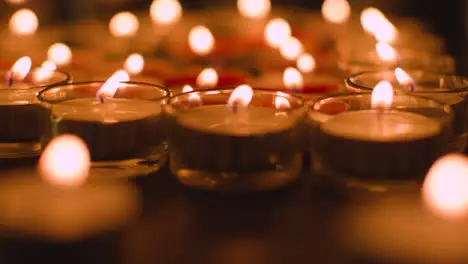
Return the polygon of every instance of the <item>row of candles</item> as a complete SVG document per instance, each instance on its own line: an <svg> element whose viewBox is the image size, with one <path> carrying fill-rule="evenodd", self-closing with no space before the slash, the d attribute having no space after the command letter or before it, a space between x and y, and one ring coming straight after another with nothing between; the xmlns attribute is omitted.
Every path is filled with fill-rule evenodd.
<svg viewBox="0 0 468 264"><path fill-rule="evenodd" d="M369 59L362 61L342 55L347 74L353 74L345 80L347 94L328 94L343 91L340 81L313 73L317 65L313 56L307 53L299 39L292 37L291 28L285 19L273 19L265 27L265 41L283 57L280 69L258 79L251 79L245 74L217 72L214 68L196 68L196 72L173 78L153 74L141 54L130 54L118 71L105 81L69 83L69 76L55 69L74 72L73 56L70 48L62 43L53 44L47 52L48 60L38 68L33 68L29 57L22 58L4 73L5 79L0 95L0 119L4 125L0 129L0 155L8 158L41 155L38 172L46 182L34 178L6 179L0 183L0 204L10 209L0 212L1 227L26 235L61 241L78 239L114 228L129 219L136 211L138 197L127 183L106 180L115 177L127 177L155 173L169 160L170 170L183 185L193 188L231 193L271 190L286 186L297 180L303 167L303 153L311 153L312 171L348 182L358 180L360 185L369 190L379 186L379 180L424 183L422 195L425 206L409 203L407 212L398 208L394 213L421 222L437 218L437 224L428 224L423 231L427 248L442 248L429 233L435 226L449 230L455 220L464 217L468 200L465 193L468 163L460 154L443 155L465 151L468 107L465 98L466 79L447 73L434 73L426 69L453 72L452 62L433 63L434 55L422 57L411 55L409 61L392 43L396 41L396 28L379 10L368 9L361 15L362 25L377 40ZM379 210L374 217L351 215L358 223L349 228L358 234L363 248L386 255L378 243L381 238L364 227L371 226L379 228L384 225ZM195 26L189 34L188 42L191 52L208 60L216 45L214 35L204 26ZM182 9L176 0L156 0L150 9L163 25L171 23L181 18ZM331 23L343 24L349 17L349 6L345 0L327 0L323 5L324 17ZM136 17L124 12L113 18L109 26L115 37L130 37L136 33ZM251 5L252 1L244 1L251 4L239 4L239 11L249 17L266 17L271 5ZM433 261L432 255L407 254L407 249L396 246L387 249L388 254ZM402 241L407 235L408 223L401 223L395 235L384 239ZM449 242L456 247L466 243L454 235ZM453 261L454 254L436 255ZM457 258L466 259L465 255L456 250ZM133 83L129 80L163 84ZM458 232L467 228L457 224ZM408 211L422 213L408 216ZM160 9L175 11L168 14ZM218 88L226 84L232 88Z"/></svg>

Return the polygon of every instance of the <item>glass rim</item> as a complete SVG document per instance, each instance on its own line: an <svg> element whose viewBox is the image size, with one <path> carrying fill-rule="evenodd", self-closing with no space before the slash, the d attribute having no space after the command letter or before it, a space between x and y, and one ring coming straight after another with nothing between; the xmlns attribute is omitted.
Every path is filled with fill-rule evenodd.
<svg viewBox="0 0 468 264"><path fill-rule="evenodd" d="M62 84L58 84L46 87L38 92L36 96L41 102L51 104L56 104L62 102L67 101L67 99L60 101L52 101L45 98L43 94L53 89L64 87L81 86L95 84L104 84L106 81L99 80L101 81L91 81L75 82L71 82ZM169 89L161 85L149 83L133 81L128 81L126 82L120 82L120 84L129 85L136 85L145 86L158 89L164 92L163 96L156 99L149 100L147 99L138 99L144 101L160 101L165 99L169 99L171 97L171 93Z"/></svg>
<svg viewBox="0 0 468 264"><path fill-rule="evenodd" d="M54 82L50 84L37 85L33 84L29 88L23 89L7 89L9 88L4 89L0 89L0 93L4 93L11 92L9 93L20 92L24 92L34 90L43 89L47 88L51 86L55 86L64 85L68 84L71 79L71 75L69 73L57 70L54 70L53 73L57 73L63 76L64 80ZM27 75L31 74L32 69L45 69L42 67L36 67L31 69L31 70ZM0 72L8 72L8 70L2 69L0 69ZM4 76L3 73L2 76Z"/></svg>
<svg viewBox="0 0 468 264"><path fill-rule="evenodd" d="M384 73L389 73L393 74L393 72L396 68L390 68L383 70L375 70L358 72L351 75L345 78L345 85L353 88L369 92L373 91L374 87L370 87L359 84L352 79L356 79L355 78L373 74ZM468 83L467 85L452 89L442 88L432 89L434 90L418 91L409 92L402 90L398 92L413 94L442 93L455 93L464 92L468 91ZM448 77L454 77L466 79L468 82L468 77L458 75L454 73L446 73L437 71L433 71L424 69L412 69L410 68L405 70L405 72L413 72L417 71L437 75Z"/></svg>

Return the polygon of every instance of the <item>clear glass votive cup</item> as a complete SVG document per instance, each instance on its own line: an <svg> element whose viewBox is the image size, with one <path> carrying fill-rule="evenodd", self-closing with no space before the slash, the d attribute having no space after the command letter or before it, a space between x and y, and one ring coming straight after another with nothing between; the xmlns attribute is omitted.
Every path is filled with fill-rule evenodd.
<svg viewBox="0 0 468 264"><path fill-rule="evenodd" d="M190 188L228 193L245 193L278 189L292 183L299 177L302 167L302 158L303 148L301 144L301 138L304 125L305 108L303 100L291 94L269 90L259 89L253 89L253 97L249 105L237 110L227 104L235 88L221 88L217 89L196 91L173 96L166 106L166 111L170 125L169 141L170 149L170 170L182 184ZM282 106L278 108L278 101L282 102Z"/></svg>
<svg viewBox="0 0 468 264"><path fill-rule="evenodd" d="M7 77L9 74L7 70L0 70L0 74L3 78L0 84L0 124L0 158L18 158L33 157L39 155L41 148L39 143L40 133L40 108L39 103L36 97L37 92L51 85L64 84L69 81L69 75L58 71L51 71L41 68L33 68L22 81L15 81L9 87Z"/></svg>
<svg viewBox="0 0 468 264"><path fill-rule="evenodd" d="M467 99L468 93L468 78L451 74L442 73L423 70L404 70L411 80L409 82L402 84L398 81L394 70L384 70L380 71L372 71L359 73L348 77L345 81L347 89L352 92L371 92L380 81L385 80L391 83L397 93L407 93L432 99L451 106L454 115L452 126L453 137L447 142L447 147L450 152L462 152L466 149L468 137L468 103Z"/></svg>
<svg viewBox="0 0 468 264"><path fill-rule="evenodd" d="M100 177L132 177L148 175L159 170L167 160L166 123L162 109L170 95L168 90L159 86L151 84L131 82L121 83L114 98L106 98L101 101L96 99L96 93L104 83L103 81L74 83L49 87L39 92L38 97L43 106L44 126L42 130L41 142L44 147L53 138L61 134L74 134L82 138L88 146L92 160L91 175L96 175Z"/></svg>
<svg viewBox="0 0 468 264"><path fill-rule="evenodd" d="M385 190L391 187L412 186L419 184L434 161L439 157L447 153L445 145L446 139L450 134L450 125L452 121L452 111L448 106L427 98L405 95L394 95L391 107L383 112L372 109L370 92L349 94L334 95L318 100L310 105L307 121L310 127L310 143L312 155L312 172L334 182L368 190Z"/></svg>
<svg viewBox="0 0 468 264"><path fill-rule="evenodd" d="M405 69L421 69L438 72L451 73L455 72L455 60L450 55L441 53L430 53L409 49L402 49L395 48L396 57L394 59L386 61L380 58L375 49L364 51L357 51L341 54L338 63L339 68L344 72L348 74L354 74L366 71L373 71L384 70L392 68L401 67Z"/></svg>

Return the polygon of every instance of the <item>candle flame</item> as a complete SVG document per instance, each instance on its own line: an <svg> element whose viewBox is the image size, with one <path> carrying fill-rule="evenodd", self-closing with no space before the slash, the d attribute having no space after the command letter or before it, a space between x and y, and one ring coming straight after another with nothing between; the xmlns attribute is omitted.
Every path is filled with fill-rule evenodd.
<svg viewBox="0 0 468 264"><path fill-rule="evenodd" d="M275 100L275 108L281 110L285 110L290 108L291 106L289 101L284 97L284 93L280 92L278 92L276 97Z"/></svg>
<svg viewBox="0 0 468 264"><path fill-rule="evenodd" d="M109 23L109 29L112 35L116 37L133 37L137 32L139 28L139 23L138 19L133 13L129 12L122 12L115 14L111 19Z"/></svg>
<svg viewBox="0 0 468 264"><path fill-rule="evenodd" d="M11 76L12 80L16 81L20 81L24 80L30 71L31 70L32 62L31 58L27 56L23 57L22 57L15 62L10 71Z"/></svg>
<svg viewBox="0 0 468 264"><path fill-rule="evenodd" d="M207 55L213 51L215 45L215 41L214 37L211 32L208 28L204 26L199 25L192 28L189 34L189 44L190 48L195 54L200 55Z"/></svg>
<svg viewBox="0 0 468 264"><path fill-rule="evenodd" d="M464 156L460 154L450 154L441 158L435 162L429 171L423 184L422 193L423 200L430 211L439 216L452 219L460 218L464 216L468 213L468 159Z"/></svg>
<svg viewBox="0 0 468 264"><path fill-rule="evenodd" d="M380 81L374 88L371 97L372 108L379 110L385 110L390 108L393 100L393 88L389 81Z"/></svg>
<svg viewBox="0 0 468 264"><path fill-rule="evenodd" d="M34 70L32 76L34 82L36 83L40 83L48 79L52 76L53 70L52 71L46 68L41 67Z"/></svg>
<svg viewBox="0 0 468 264"><path fill-rule="evenodd" d="M182 93L186 93L194 91L194 89L189 85L184 85L183 90L182 88Z"/></svg>
<svg viewBox="0 0 468 264"><path fill-rule="evenodd" d="M373 7L364 9L360 16L361 24L364 30L373 35L379 42L390 43L394 41L396 37L396 29L394 25L389 21L381 11Z"/></svg>
<svg viewBox="0 0 468 264"><path fill-rule="evenodd" d="M48 145L42 154L39 163L39 171L43 179L56 186L73 188L84 184L88 175L91 162L89 152L85 142L77 136L66 134L54 138Z"/></svg>
<svg viewBox="0 0 468 264"><path fill-rule="evenodd" d="M300 56L297 61L297 67L301 72L306 73L310 73L314 71L316 67L316 62L313 56L307 53L305 53Z"/></svg>
<svg viewBox="0 0 468 264"><path fill-rule="evenodd" d="M70 48L65 44L61 43L55 43L49 47L47 54L48 54L48 60L53 61L56 65L61 66L65 66L70 64L72 60L72 52Z"/></svg>
<svg viewBox="0 0 468 264"><path fill-rule="evenodd" d="M331 23L337 24L341 24L347 22L351 14L351 8L347 0L325 0L322 6L322 14L325 20Z"/></svg>
<svg viewBox="0 0 468 264"><path fill-rule="evenodd" d="M197 87L209 88L213 88L217 86L219 78L217 73L215 69L211 68L206 68L199 74L196 80Z"/></svg>
<svg viewBox="0 0 468 264"><path fill-rule="evenodd" d="M295 68L292 67L288 67L283 73L283 81L286 88L290 90L299 90L303 88L303 77L301 73Z"/></svg>
<svg viewBox="0 0 468 264"><path fill-rule="evenodd" d="M271 4L270 0L238 0L237 3L237 7L241 15L248 18L265 18L270 12L271 8Z"/></svg>
<svg viewBox="0 0 468 264"><path fill-rule="evenodd" d="M12 16L9 22L9 28L11 33L18 35L33 35L37 30L39 25L39 21L37 15L33 11L29 9L24 8L15 12Z"/></svg>
<svg viewBox="0 0 468 264"><path fill-rule="evenodd" d="M291 28L289 24L285 19L280 18L277 18L270 20L266 26L264 33L266 42L270 47L274 48L278 48L284 43L291 37Z"/></svg>
<svg viewBox="0 0 468 264"><path fill-rule="evenodd" d="M135 53L128 56L124 64L124 69L129 73L132 75L137 75L141 73L143 71L145 62L143 57L141 54Z"/></svg>
<svg viewBox="0 0 468 264"><path fill-rule="evenodd" d="M281 55L286 59L292 61L296 60L302 53L303 51L303 45L297 38L291 37L281 45L280 48Z"/></svg>
<svg viewBox="0 0 468 264"><path fill-rule="evenodd" d="M376 50L378 55L381 59L382 60L388 62L395 61L397 56L396 52L391 46L386 43L377 43L376 46Z"/></svg>
<svg viewBox="0 0 468 264"><path fill-rule="evenodd" d="M97 92L96 96L101 102L103 98L110 98L114 96L118 89L121 82L126 82L130 80L130 78L127 72L123 70L119 70L112 75L101 87Z"/></svg>
<svg viewBox="0 0 468 264"><path fill-rule="evenodd" d="M234 89L234 90L231 94L230 98L228 100L228 104L230 107L234 107L239 106L245 107L249 105L253 97L253 89L248 85L241 85Z"/></svg>
<svg viewBox="0 0 468 264"><path fill-rule="evenodd" d="M400 85L406 86L408 85L412 85L414 82L412 78L401 68L400 69L399 67L394 70L395 76Z"/></svg>
<svg viewBox="0 0 468 264"><path fill-rule="evenodd" d="M56 64L53 62L48 60L46 61L45 61L41 64L41 68L48 70L51 72L55 71L57 68Z"/></svg>
<svg viewBox="0 0 468 264"><path fill-rule="evenodd" d="M159 24L170 24L174 23L178 21L182 15L182 7L178 0L154 0L151 5L150 10L150 15L153 22Z"/></svg>

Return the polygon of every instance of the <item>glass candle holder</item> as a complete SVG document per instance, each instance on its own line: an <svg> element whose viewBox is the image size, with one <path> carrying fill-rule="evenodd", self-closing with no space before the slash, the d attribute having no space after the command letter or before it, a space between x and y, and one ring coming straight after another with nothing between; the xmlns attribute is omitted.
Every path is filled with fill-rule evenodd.
<svg viewBox="0 0 468 264"><path fill-rule="evenodd" d="M430 53L409 49L395 49L395 58L388 60L383 60L378 54L375 49L371 49L364 52L360 51L356 52L352 52L345 54L341 54L338 65L341 70L349 74L355 74L360 72L369 71L385 70L392 68L401 67L405 69L423 69L433 71L448 73L453 73L455 70L455 60L450 55L439 53Z"/></svg>
<svg viewBox="0 0 468 264"><path fill-rule="evenodd" d="M254 89L250 104L239 109L228 104L235 88L224 88L189 92L172 97L167 105L167 114L171 124L171 131L169 135L170 151L170 167L172 172L182 184L192 188L230 193L242 193L278 189L291 183L298 178L302 167L302 153L301 138L305 111L302 99L291 94L267 90Z"/></svg>
<svg viewBox="0 0 468 264"><path fill-rule="evenodd" d="M70 80L68 74L56 71L49 71L42 68L35 68L30 71L23 80L14 82L9 86L6 79L9 71L4 70L0 70L0 76L4 76L5 81L0 83L0 124L0 158L16 158L37 156L42 151L39 143L40 131L39 113L41 108L35 94L47 86L66 83Z"/></svg>
<svg viewBox="0 0 468 264"><path fill-rule="evenodd" d="M348 90L354 92L371 92L380 81L385 80L389 82L396 88L397 93L411 93L415 95L433 99L442 103L449 105L452 109L454 116L452 126L453 136L447 143L450 152L462 152L466 149L468 134L468 105L467 101L468 89L468 78L449 74L420 70L407 70L401 74L405 74L405 80L398 81L397 72L390 70L363 72L348 77L345 81Z"/></svg>
<svg viewBox="0 0 468 264"><path fill-rule="evenodd" d="M163 165L167 159L166 124L162 111L162 105L167 101L170 93L165 89L155 85L131 82L121 83L114 97L100 101L96 99L96 93L105 82L83 82L49 87L40 92L38 96L47 111L44 115L45 125L42 131L41 143L44 147L55 136L63 134L74 134L82 138L88 146L92 161L91 174L113 177L129 177L146 175L158 171Z"/></svg>
<svg viewBox="0 0 468 264"><path fill-rule="evenodd" d="M327 97L317 101L311 105L308 115L308 121L310 125L311 137L312 162L314 172L326 176L330 179L341 181L349 186L357 186L370 190L387 184L400 182L413 184L423 179L426 172L437 158L446 153L445 138L450 134L449 127L452 115L451 109L436 101L427 98L404 95L394 95L391 107L385 111L373 110L370 93L356 93L354 94L344 94Z"/></svg>

